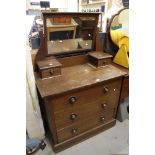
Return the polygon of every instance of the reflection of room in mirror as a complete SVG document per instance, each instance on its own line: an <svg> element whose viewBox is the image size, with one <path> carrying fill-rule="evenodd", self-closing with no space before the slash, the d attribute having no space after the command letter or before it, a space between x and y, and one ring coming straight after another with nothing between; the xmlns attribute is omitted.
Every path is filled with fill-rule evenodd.
<svg viewBox="0 0 155 155"><path fill-rule="evenodd" d="M54 17L56 18L51 18L46 20L47 32L49 42L51 40L63 40L67 39L82 38L85 40L92 40L94 27L95 25L95 18L93 17L72 17L74 18L68 17Z"/></svg>
<svg viewBox="0 0 155 155"><path fill-rule="evenodd" d="M46 20L47 40L47 44L48 54L52 54L65 53L73 51L90 50L92 49L92 42L95 25L95 17L90 17L92 16L87 17L81 16L73 16L75 17L67 16L55 16L57 17L47 18Z"/></svg>
<svg viewBox="0 0 155 155"><path fill-rule="evenodd" d="M85 50L89 50L87 51L91 50L92 46L92 40L84 40L81 38L78 38L74 39L69 39L63 40L53 41L49 41L47 42L48 54L52 54L67 53L71 52Z"/></svg>

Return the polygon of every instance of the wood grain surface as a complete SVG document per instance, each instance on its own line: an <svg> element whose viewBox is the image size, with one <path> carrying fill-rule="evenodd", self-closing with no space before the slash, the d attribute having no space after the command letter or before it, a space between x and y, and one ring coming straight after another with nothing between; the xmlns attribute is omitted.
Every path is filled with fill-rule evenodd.
<svg viewBox="0 0 155 155"><path fill-rule="evenodd" d="M78 89L87 87L92 86L96 84L101 84L106 81L112 79L120 77L122 77L125 73L117 68L111 65L108 65L103 67L97 68L99 69L94 68L88 64L83 64L85 65L80 65L68 67L66 68L62 68L62 76L61 76L55 78L42 80L40 79L36 80L36 84L41 95L43 97L58 95L66 92L74 90L74 91Z"/></svg>

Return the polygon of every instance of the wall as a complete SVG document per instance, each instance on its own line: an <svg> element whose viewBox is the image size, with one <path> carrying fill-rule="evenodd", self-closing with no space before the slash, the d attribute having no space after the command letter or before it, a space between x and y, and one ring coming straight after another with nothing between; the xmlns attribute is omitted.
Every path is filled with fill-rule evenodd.
<svg viewBox="0 0 155 155"><path fill-rule="evenodd" d="M65 11L72 12L76 12L78 11L77 0L47 0L50 1L50 8L59 8L59 11ZM40 2L40 0L31 0L26 0L26 8L29 9L41 9L40 6L30 5L30 2ZM42 1L48 1L46 0L41 0Z"/></svg>

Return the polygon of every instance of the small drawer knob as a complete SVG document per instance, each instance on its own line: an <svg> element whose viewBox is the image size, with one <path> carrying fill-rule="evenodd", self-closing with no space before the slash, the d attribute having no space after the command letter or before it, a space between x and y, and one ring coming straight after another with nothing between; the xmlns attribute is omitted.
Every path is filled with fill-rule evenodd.
<svg viewBox="0 0 155 155"><path fill-rule="evenodd" d="M104 94L108 93L109 89L107 86L104 86L103 91Z"/></svg>
<svg viewBox="0 0 155 155"><path fill-rule="evenodd" d="M50 69L49 72L51 75L55 72L54 71L53 69Z"/></svg>
<svg viewBox="0 0 155 155"><path fill-rule="evenodd" d="M71 131L71 133L75 134L76 132L77 134L77 129L76 128L72 128Z"/></svg>
<svg viewBox="0 0 155 155"><path fill-rule="evenodd" d="M100 119L102 121L106 120L105 119L105 117L101 116Z"/></svg>
<svg viewBox="0 0 155 155"><path fill-rule="evenodd" d="M101 104L101 106L103 109L107 109L106 108L108 104L105 102Z"/></svg>
<svg viewBox="0 0 155 155"><path fill-rule="evenodd" d="M77 97L73 96L69 98L69 102L70 104L74 104L76 102L76 98Z"/></svg>
<svg viewBox="0 0 155 155"><path fill-rule="evenodd" d="M103 62L103 65L105 65L107 61L105 59Z"/></svg>
<svg viewBox="0 0 155 155"><path fill-rule="evenodd" d="M73 113L70 115L70 119L73 120L77 118L77 114Z"/></svg>

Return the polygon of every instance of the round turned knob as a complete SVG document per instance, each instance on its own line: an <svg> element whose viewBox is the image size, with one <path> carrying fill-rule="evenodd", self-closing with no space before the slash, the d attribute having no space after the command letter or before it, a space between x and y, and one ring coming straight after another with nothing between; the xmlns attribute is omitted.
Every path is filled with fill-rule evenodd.
<svg viewBox="0 0 155 155"><path fill-rule="evenodd" d="M109 89L108 87L104 86L103 91L104 94L108 93Z"/></svg>
<svg viewBox="0 0 155 155"><path fill-rule="evenodd" d="M107 105L106 101L105 103L102 103L101 106L103 109L106 109Z"/></svg>
<svg viewBox="0 0 155 155"><path fill-rule="evenodd" d="M70 115L70 119L73 120L77 118L77 114L73 113Z"/></svg>
<svg viewBox="0 0 155 155"><path fill-rule="evenodd" d="M102 115L100 118L101 121L104 121L105 119Z"/></svg>
<svg viewBox="0 0 155 155"><path fill-rule="evenodd" d="M104 66L106 64L106 60L104 60L103 63Z"/></svg>
<svg viewBox="0 0 155 155"><path fill-rule="evenodd" d="M73 96L69 98L69 102L70 104L74 104L76 101L76 97L74 96L73 98Z"/></svg>
<svg viewBox="0 0 155 155"><path fill-rule="evenodd" d="M54 70L52 69L50 69L49 73L52 75L54 72Z"/></svg>
<svg viewBox="0 0 155 155"><path fill-rule="evenodd" d="M77 134L77 129L76 128L72 128L71 131L71 133L75 134L76 132Z"/></svg>

